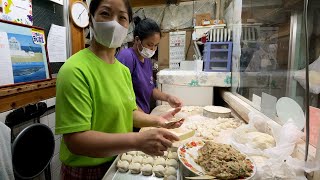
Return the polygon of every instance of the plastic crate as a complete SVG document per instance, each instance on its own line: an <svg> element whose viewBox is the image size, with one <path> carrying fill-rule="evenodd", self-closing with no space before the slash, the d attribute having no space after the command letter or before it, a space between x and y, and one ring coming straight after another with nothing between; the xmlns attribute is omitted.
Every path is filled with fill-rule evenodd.
<svg viewBox="0 0 320 180"><path fill-rule="evenodd" d="M207 42L205 45L203 53L204 55L204 71L209 72L230 72L231 70L232 56L232 47L233 43L231 42Z"/></svg>

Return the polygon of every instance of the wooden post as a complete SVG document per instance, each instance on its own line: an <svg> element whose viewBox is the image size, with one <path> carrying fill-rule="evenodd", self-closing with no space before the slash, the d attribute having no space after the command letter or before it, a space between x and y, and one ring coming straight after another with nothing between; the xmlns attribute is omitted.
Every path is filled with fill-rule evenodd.
<svg viewBox="0 0 320 180"><path fill-rule="evenodd" d="M81 50L85 48L85 42L84 31L83 29L76 26L73 22L70 15L70 28L71 32L72 50L72 54L74 54ZM79 1L77 0L70 0L70 5L69 10L70 12L70 8L74 2Z"/></svg>
<svg viewBox="0 0 320 180"><path fill-rule="evenodd" d="M221 4L221 0L216 0L216 15L215 19L220 20L220 12Z"/></svg>

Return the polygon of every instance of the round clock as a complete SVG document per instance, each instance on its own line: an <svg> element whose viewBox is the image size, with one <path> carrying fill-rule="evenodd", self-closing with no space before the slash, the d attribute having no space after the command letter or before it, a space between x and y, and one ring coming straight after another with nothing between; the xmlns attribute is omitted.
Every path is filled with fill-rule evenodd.
<svg viewBox="0 0 320 180"><path fill-rule="evenodd" d="M84 28L88 26L89 24L89 12L88 7L85 3L80 1L77 1L73 3L71 7L71 17L76 26L81 27L79 28Z"/></svg>

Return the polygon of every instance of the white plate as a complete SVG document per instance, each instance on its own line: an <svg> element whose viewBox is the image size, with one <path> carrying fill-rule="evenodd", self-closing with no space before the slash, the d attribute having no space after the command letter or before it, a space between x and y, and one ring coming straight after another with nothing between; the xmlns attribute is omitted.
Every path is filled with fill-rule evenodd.
<svg viewBox="0 0 320 180"><path fill-rule="evenodd" d="M197 175L202 176L206 175L205 171L202 168L202 167L195 162L194 159L198 157L198 150L204 146L205 142L203 141L192 141L183 145L178 148L178 156L180 161L186 168L192 172ZM251 162L253 167L253 171L250 177L246 178L246 180L248 180L252 178L255 175L256 171L256 166L254 163L251 159L247 157Z"/></svg>
<svg viewBox="0 0 320 180"><path fill-rule="evenodd" d="M287 97L283 97L279 99L276 105L277 114L281 122L284 124L290 119L292 119L298 128L301 130L304 128L305 124L305 118L304 113L302 109L298 103L292 99Z"/></svg>

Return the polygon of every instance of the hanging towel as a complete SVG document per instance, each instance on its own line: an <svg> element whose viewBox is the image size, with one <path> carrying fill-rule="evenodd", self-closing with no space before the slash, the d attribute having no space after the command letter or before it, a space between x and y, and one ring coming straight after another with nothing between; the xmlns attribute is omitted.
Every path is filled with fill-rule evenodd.
<svg viewBox="0 0 320 180"><path fill-rule="evenodd" d="M11 142L11 132L10 128L5 125L4 123L0 122L0 179L10 180L14 180L14 176L12 162Z"/></svg>

